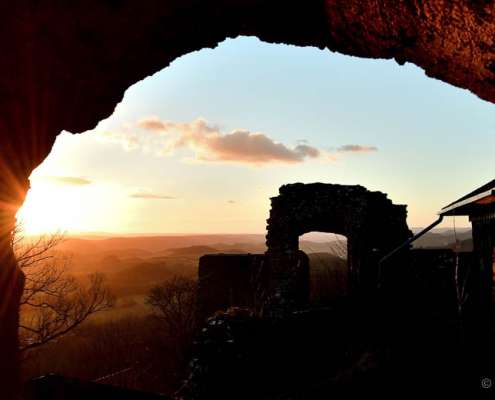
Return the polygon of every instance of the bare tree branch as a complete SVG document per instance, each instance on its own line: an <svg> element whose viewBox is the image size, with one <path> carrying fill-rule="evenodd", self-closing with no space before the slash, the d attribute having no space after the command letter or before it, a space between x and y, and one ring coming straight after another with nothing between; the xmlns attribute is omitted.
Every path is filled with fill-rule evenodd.
<svg viewBox="0 0 495 400"><path fill-rule="evenodd" d="M183 356L185 350L192 340L196 326L196 302L197 284L194 280L180 276L176 276L162 285L156 286L149 291L146 302L153 310L156 318L161 322L165 329L166 334L176 342L179 356Z"/></svg>
<svg viewBox="0 0 495 400"><path fill-rule="evenodd" d="M29 350L47 343L67 334L79 326L93 314L98 312L107 310L113 306L114 299L104 282L104 276L100 274L91 274L87 283L79 282L67 272L70 260L65 256L54 251L55 247L64 239L62 235L57 233L49 236L41 236L33 241L29 241L22 236L14 235L13 243L19 265L24 271L26 276L24 293L21 299L21 319L19 327L21 351Z"/></svg>

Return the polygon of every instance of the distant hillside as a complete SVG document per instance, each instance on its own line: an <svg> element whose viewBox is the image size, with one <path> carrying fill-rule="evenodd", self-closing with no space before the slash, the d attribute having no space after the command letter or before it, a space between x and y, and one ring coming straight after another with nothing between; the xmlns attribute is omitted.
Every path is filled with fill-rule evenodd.
<svg viewBox="0 0 495 400"><path fill-rule="evenodd" d="M136 260L132 262L125 262L115 265L107 265L105 269L108 279L107 281L114 293L119 296L138 295L145 295L151 287L166 281L177 275L189 277L195 279L197 276L197 258L193 257L189 258L185 257L169 257L167 258L152 258L145 260Z"/></svg>
<svg viewBox="0 0 495 400"><path fill-rule="evenodd" d="M205 254L214 253L219 253L220 251L219 250L209 246L205 246L198 245L194 246L190 246L186 247L174 248L168 250L168 253L172 255L181 255L194 256L192 255L200 256Z"/></svg>
<svg viewBox="0 0 495 400"><path fill-rule="evenodd" d="M441 230L434 230L429 232L417 240L413 244L413 248L451 248L454 246L456 238L460 241L461 249L463 251L472 251L472 233L470 229L461 229L454 233L454 229L443 229Z"/></svg>
<svg viewBox="0 0 495 400"><path fill-rule="evenodd" d="M337 255L341 256L346 254L347 250L347 240L339 240L324 242L316 242L304 240L300 240L299 245L300 249L308 254L315 253L324 253L333 254L338 253Z"/></svg>
<svg viewBox="0 0 495 400"><path fill-rule="evenodd" d="M99 238L85 238L69 237L57 246L57 250L69 256L71 261L69 266L70 272L78 276L96 272L102 272L106 274L123 274L119 277L111 277L117 282L127 281L132 287L132 271L137 271L135 278L141 280L149 275L154 280L162 279L162 271L158 272L145 263L167 265L176 273L186 273L192 276L196 276L198 260L202 255L210 253L244 253L261 254L266 252L265 235L235 235L152 236ZM300 240L300 248L308 254L317 253L331 253L341 256L346 254L346 240L325 242Z"/></svg>
<svg viewBox="0 0 495 400"><path fill-rule="evenodd" d="M338 298L346 295L348 290L347 283L348 270L347 267L347 260L326 252L321 253L312 253L308 254L310 266L311 296L311 302L318 304L327 304Z"/></svg>
<svg viewBox="0 0 495 400"><path fill-rule="evenodd" d="M265 239L263 234L206 234L204 235L177 235L126 237L117 237L98 239L67 238L58 248L63 251L88 254L95 253L100 253L104 251L114 251L136 249L152 252L162 251L167 249L194 246L212 246L219 243L229 244L246 243L263 243Z"/></svg>

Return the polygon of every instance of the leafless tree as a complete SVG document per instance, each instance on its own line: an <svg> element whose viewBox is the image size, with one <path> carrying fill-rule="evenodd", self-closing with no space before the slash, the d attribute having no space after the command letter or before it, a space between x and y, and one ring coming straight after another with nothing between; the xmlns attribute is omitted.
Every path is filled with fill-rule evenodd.
<svg viewBox="0 0 495 400"><path fill-rule="evenodd" d="M54 340L72 331L94 314L101 311L107 310L113 306L114 299L105 284L103 274L92 274L86 283L77 280L67 272L67 268L70 262L69 258L56 252L55 248L63 239L63 235L58 233L49 235L41 236L34 240L26 238L17 230L13 238L13 245L19 265L25 275L25 286L21 302L21 316L19 324L20 350L24 351L35 348Z"/></svg>
<svg viewBox="0 0 495 400"><path fill-rule="evenodd" d="M467 290L467 286L468 282L470 269L466 269L462 275L460 261L460 257L458 253L455 253L454 278L455 286L456 288L457 306L459 317L462 317L465 305L469 297L469 294Z"/></svg>
<svg viewBox="0 0 495 400"><path fill-rule="evenodd" d="M153 287L149 292L146 302L153 310L155 316L165 328L166 335L176 343L179 357L183 355L185 350L191 342L196 328L196 312L197 284L194 280L180 276L175 276L170 280L160 285Z"/></svg>
<svg viewBox="0 0 495 400"><path fill-rule="evenodd" d="M454 253L454 279L456 291L457 305L457 309L460 322L461 337L463 334L462 323L464 307L469 298L469 294L467 290L468 279L469 279L470 268L462 268L461 263L460 250L461 252L461 243L457 236L456 224L456 220L455 215L452 220L453 224L453 229L454 241L452 249Z"/></svg>
<svg viewBox="0 0 495 400"><path fill-rule="evenodd" d="M328 257L321 253L309 247L310 252L310 268L311 290L310 292L312 301L325 303L330 302L336 298L341 296L347 294L348 282L348 271L346 266L348 257L348 242L346 237L336 234L332 234L333 238L325 242L326 250L324 253L328 253L337 258L336 260Z"/></svg>
<svg viewBox="0 0 495 400"><path fill-rule="evenodd" d="M16 259L19 266L26 273L27 268L34 266L38 267L48 261L54 259L57 254L54 249L64 240L64 234L57 232L47 235L40 235L36 237L29 238L24 235L20 226L17 226L12 236L12 247L16 256Z"/></svg>
<svg viewBox="0 0 495 400"><path fill-rule="evenodd" d="M454 280L456 291L457 307L459 327L459 336L461 341L464 341L464 312L465 306L469 299L468 285L471 271L471 265L468 263L461 263L460 248L460 242L456 239L454 247Z"/></svg>

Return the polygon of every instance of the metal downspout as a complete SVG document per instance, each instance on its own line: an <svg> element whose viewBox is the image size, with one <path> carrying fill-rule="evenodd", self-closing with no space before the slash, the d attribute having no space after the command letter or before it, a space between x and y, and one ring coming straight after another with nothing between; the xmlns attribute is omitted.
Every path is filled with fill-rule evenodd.
<svg viewBox="0 0 495 400"><path fill-rule="evenodd" d="M414 235L399 246L383 257L380 260L378 264L378 288L380 288L382 284L382 264L398 252L404 248L408 246L428 232L443 221L444 216L440 215L438 219L418 233Z"/></svg>

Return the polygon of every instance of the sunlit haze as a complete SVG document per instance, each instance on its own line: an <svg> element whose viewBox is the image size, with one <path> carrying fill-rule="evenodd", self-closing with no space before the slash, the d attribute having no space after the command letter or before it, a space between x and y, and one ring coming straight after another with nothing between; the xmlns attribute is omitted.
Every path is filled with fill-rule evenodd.
<svg viewBox="0 0 495 400"><path fill-rule="evenodd" d="M438 209L493 178L495 138L493 105L483 101L466 91L426 77L421 69L410 64L401 67L392 61L358 59L316 49L263 43L253 38L239 38L221 43L216 49L206 49L181 57L167 68L129 88L112 116L100 123L94 130L80 134L61 132L50 155L31 177L31 189L18 217L27 233L62 230L74 233L88 232L129 233L264 233L270 197L276 195L280 185L293 182L320 182L363 185L369 189L386 192L395 203L408 204L410 227L425 226L435 219ZM466 225L468 221L459 219L458 226Z"/></svg>

